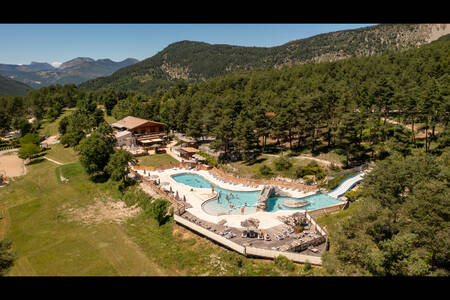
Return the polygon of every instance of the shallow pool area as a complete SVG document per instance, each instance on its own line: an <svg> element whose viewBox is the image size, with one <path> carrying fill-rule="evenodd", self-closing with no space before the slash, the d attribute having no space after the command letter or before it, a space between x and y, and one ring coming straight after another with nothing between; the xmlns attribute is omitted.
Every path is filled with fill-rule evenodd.
<svg viewBox="0 0 450 300"><path fill-rule="evenodd" d="M210 182L201 176L190 173L183 173L170 176L177 182L196 188L206 188L210 189L214 186L214 191L219 193L219 197L205 201L202 205L202 209L207 213L214 216L223 215L246 215L256 213L256 203L261 190L251 191L237 191L222 188ZM267 212L305 210L314 210L341 203L340 201L325 194L315 194L300 198L286 197L273 197L268 199L268 203ZM283 205L284 200L305 201L309 204L299 208L290 208Z"/></svg>

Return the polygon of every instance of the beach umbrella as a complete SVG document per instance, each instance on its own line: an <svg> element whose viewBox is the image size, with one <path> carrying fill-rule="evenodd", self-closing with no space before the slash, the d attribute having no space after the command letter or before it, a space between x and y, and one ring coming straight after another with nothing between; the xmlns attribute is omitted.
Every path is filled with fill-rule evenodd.
<svg viewBox="0 0 450 300"><path fill-rule="evenodd" d="M171 185L169 189L172 194L173 191Z"/></svg>
<svg viewBox="0 0 450 300"><path fill-rule="evenodd" d="M186 202L186 198L184 194L183 197L183 201Z"/></svg>
<svg viewBox="0 0 450 300"><path fill-rule="evenodd" d="M179 194L177 190L176 193L175 197L178 201L179 197Z"/></svg>

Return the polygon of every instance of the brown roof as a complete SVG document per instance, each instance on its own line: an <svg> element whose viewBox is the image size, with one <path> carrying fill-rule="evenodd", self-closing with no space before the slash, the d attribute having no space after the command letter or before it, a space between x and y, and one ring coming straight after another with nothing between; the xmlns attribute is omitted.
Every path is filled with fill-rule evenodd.
<svg viewBox="0 0 450 300"><path fill-rule="evenodd" d="M190 147L182 147L179 149L189 153L195 153L199 151L198 149Z"/></svg>
<svg viewBox="0 0 450 300"><path fill-rule="evenodd" d="M126 128L130 130L148 123L164 125L164 123L162 123L154 121L147 120L131 116L128 116L110 125L114 126L112 127Z"/></svg>

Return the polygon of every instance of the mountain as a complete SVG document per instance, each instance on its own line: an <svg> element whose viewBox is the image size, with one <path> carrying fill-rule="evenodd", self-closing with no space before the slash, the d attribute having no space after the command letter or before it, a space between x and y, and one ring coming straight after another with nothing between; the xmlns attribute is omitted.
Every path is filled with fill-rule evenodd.
<svg viewBox="0 0 450 300"><path fill-rule="evenodd" d="M22 82L34 88L38 88L55 84L66 84L70 83L79 84L87 80L102 76L107 76L124 67L129 66L138 62L137 59L129 58L119 62L115 62L109 59L100 59L96 60L86 57L79 57L63 63L59 68L55 68L47 63L39 63L33 62L29 65L12 65L0 64L0 75Z"/></svg>
<svg viewBox="0 0 450 300"><path fill-rule="evenodd" d="M337 60L353 56L367 56L383 54L389 51L414 48L432 41L450 32L450 24L383 24L351 30L346 30L322 34L308 38L292 41L280 46L272 47L248 47L190 41L182 41L171 44L160 52L153 56L131 66L123 68L109 76L96 78L82 83L79 87L86 90L105 89L135 90L145 93L152 93L161 88L165 88L174 85L176 81L181 79L189 82L202 81L233 71L267 68L271 67L278 68L287 65Z"/></svg>
<svg viewBox="0 0 450 300"><path fill-rule="evenodd" d="M32 88L23 83L19 82L18 81L0 76L0 96L25 96L29 90L32 90Z"/></svg>
<svg viewBox="0 0 450 300"><path fill-rule="evenodd" d="M0 64L0 71L6 71L33 72L51 70L55 69L53 66L47 63L33 62L32 61L30 65L22 65L4 64Z"/></svg>

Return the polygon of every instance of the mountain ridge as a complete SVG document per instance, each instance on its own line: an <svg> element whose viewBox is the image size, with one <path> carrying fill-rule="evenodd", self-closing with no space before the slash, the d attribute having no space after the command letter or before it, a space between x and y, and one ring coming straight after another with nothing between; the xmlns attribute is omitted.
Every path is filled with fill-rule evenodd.
<svg viewBox="0 0 450 300"><path fill-rule="evenodd" d="M87 80L102 76L107 76L113 73L119 69L133 64L139 61L133 58L128 58L118 62L113 61L107 58L94 60L88 57L78 57L62 63L58 69L47 63L39 63L33 62L29 65L16 65L0 64L0 75L26 84L34 88L38 88L55 84L66 84L68 83L79 84Z"/></svg>
<svg viewBox="0 0 450 300"><path fill-rule="evenodd" d="M430 42L450 32L450 24L382 24L362 28L325 33L306 38L291 41L279 46L269 47L248 47L183 40L171 44L156 54L133 65L121 69L108 76L96 78L80 84L80 88L87 90L106 89L134 90L149 94L173 85L179 80L185 80L189 82L204 81L229 72L273 67L278 68L294 64L312 63L342 59L353 56L369 56L382 54L391 51L413 48Z"/></svg>

